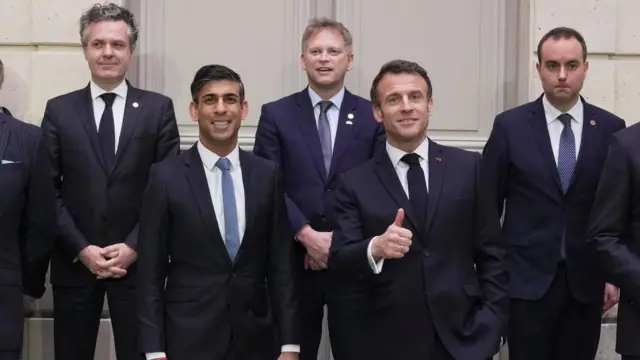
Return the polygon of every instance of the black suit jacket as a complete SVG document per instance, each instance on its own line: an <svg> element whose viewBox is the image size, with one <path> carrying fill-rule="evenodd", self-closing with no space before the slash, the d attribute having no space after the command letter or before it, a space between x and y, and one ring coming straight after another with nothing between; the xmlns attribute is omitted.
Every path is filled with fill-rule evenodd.
<svg viewBox="0 0 640 360"><path fill-rule="evenodd" d="M640 124L636 124L615 134L612 139L609 153L605 163L593 206L587 244L595 252L598 263L609 281L620 287L621 297L618 310L617 351L622 354L640 356L640 343L636 337L640 330Z"/></svg>
<svg viewBox="0 0 640 360"><path fill-rule="evenodd" d="M236 359L276 359L282 345L298 343L295 322L297 307L292 266L293 262L293 244L290 237L278 167L275 163L240 150L240 159L245 193L246 229L235 262L231 262L218 227L202 162L195 145L179 157L154 166L145 197L142 213L139 244L138 303L141 351L146 353L164 351L169 359L213 360L225 358L232 340Z"/></svg>
<svg viewBox="0 0 640 360"><path fill-rule="evenodd" d="M81 250L89 245L106 246L123 242L135 250L137 246L138 222L142 197L151 165L165 158L179 154L179 137L172 100L162 95L139 89L129 85L122 128L114 168L107 169L101 155L89 87L51 99L47 103L42 125L53 170L52 175L57 195L58 223L61 235L56 243L51 262L51 280L53 284L76 286L96 281L95 277L80 261L72 262ZM129 269L125 281L130 278L136 267L134 263Z"/></svg>
<svg viewBox="0 0 640 360"><path fill-rule="evenodd" d="M40 127L24 123L7 115L0 114L0 158L3 162L0 166L0 289L0 347L0 351L20 350L22 343L21 339L23 318L22 293L38 298L42 296L45 290L44 284L55 233L55 200L53 186L49 179L50 169L47 155L41 140Z"/></svg>
<svg viewBox="0 0 640 360"><path fill-rule="evenodd" d="M588 254L585 244L589 215L603 164L612 134L625 127L624 120L583 100L584 117L581 144L572 182L567 192L563 194L557 167L552 149L541 96L537 100L499 114L495 119L494 126L483 152L484 163L489 172L496 196L495 201L501 215L506 206L502 228L502 236L509 245L510 296L515 299L536 300L544 295L552 282L560 259L560 240L565 227L567 251L566 268L571 291L579 301L586 302L602 301L604 286L604 277L592 266L593 257Z"/></svg>
<svg viewBox="0 0 640 360"><path fill-rule="evenodd" d="M499 237L500 224L493 200L482 172L479 154L429 142L429 203L427 219L417 219L410 208L410 204L386 151L380 152L375 158L344 174L343 181L336 194L336 223L329 261L331 269L358 280L362 298L361 306L367 314L360 336L371 353L362 359L426 359L431 349L427 336L430 327L434 326L447 349L458 360L476 360L490 357L498 351L501 337L506 323L507 291L506 250ZM382 235L393 222L399 208L403 208L406 214L403 226L413 232L413 242L409 252L402 259L385 260L381 274L374 275L367 259L367 247L374 236Z"/></svg>

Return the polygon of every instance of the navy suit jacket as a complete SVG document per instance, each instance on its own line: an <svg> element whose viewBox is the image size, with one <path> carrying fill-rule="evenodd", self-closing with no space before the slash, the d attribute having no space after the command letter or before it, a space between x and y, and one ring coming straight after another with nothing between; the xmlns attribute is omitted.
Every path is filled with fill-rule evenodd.
<svg viewBox="0 0 640 360"><path fill-rule="evenodd" d="M165 96L136 88L129 84L120 139L113 168L107 168L101 154L89 87L56 97L47 102L42 126L52 167L51 177L56 187L58 223L61 232L53 252L51 262L51 282L58 285L74 285L89 284L98 280L80 261L73 262L80 251L89 245L106 246L123 242L135 250L137 245L138 221L143 192L147 183L150 165L171 156L179 155L179 136L172 100ZM135 262L122 280L129 281L135 271Z"/></svg>
<svg viewBox="0 0 640 360"><path fill-rule="evenodd" d="M581 144L571 184L567 192L563 193L555 159L553 154L541 96L537 100L503 112L496 117L492 131L483 152L484 162L491 177L499 213L504 212L502 235L511 246L509 260L510 282L510 296L516 299L537 300L545 294L554 277L560 257L560 242L564 227L566 231L567 256L566 264L570 289L575 297L582 302L602 301L604 286L604 277L594 266L594 260L587 250L585 244L589 215L612 134L625 127L625 122L617 116L584 101L584 118Z"/></svg>
<svg viewBox="0 0 640 360"><path fill-rule="evenodd" d="M240 149L240 161L245 193L245 209L246 227L237 256L232 263L225 246L216 219L202 162L195 144L189 151L153 166L144 199L140 224L138 290L139 345L142 353L165 351L169 359L223 359L232 345L234 355L239 359L265 360L278 358L282 344L299 344L296 331L297 305L293 265L293 242L290 237L278 165Z"/></svg>
<svg viewBox="0 0 640 360"><path fill-rule="evenodd" d="M41 141L41 132L39 127L24 123L7 115L0 114L0 158L3 162L0 167L0 320L0 351L19 351L21 347L23 319L22 293L40 298L45 290L44 284L49 261L49 257L54 241L56 227L55 218L55 201L53 185L49 178L50 170L47 154Z"/></svg>
<svg viewBox="0 0 640 360"><path fill-rule="evenodd" d="M371 158L376 150L384 146L384 128L374 120L370 102L345 90L344 98L340 108L339 121L330 171L326 174L316 122L308 89L299 92L262 106L261 114L257 130L254 150L254 154L278 162L283 173L284 188L288 213L292 228L292 233L296 234L303 226L308 224L317 231L331 231L332 227L330 221L334 198L332 192L336 186L337 175L362 163ZM347 118L348 114L352 114L354 118Z"/></svg>
<svg viewBox="0 0 640 360"><path fill-rule="evenodd" d="M417 218L386 151L381 151L371 160L342 175L344 180L336 192L336 226L329 258L329 267L340 276L353 279L361 299L352 312L361 314L361 331L354 335L355 345L363 348L363 359L427 359L433 348L429 335L434 326L445 347L457 360L487 359L497 352L506 327L508 302L506 261L507 249L500 236L500 223L478 153L440 145L430 141L428 160L429 187L427 218ZM385 259L381 273L375 275L368 262L367 249L372 238L383 234L393 222L400 207L406 212L402 226L413 233L411 248L402 259Z"/></svg>

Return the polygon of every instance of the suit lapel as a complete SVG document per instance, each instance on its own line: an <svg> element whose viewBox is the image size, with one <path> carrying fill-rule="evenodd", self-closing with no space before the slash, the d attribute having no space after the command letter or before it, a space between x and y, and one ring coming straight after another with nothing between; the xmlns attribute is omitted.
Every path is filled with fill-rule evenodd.
<svg viewBox="0 0 640 360"><path fill-rule="evenodd" d="M93 100L91 97L90 87L88 86L80 92L80 95L76 103L76 108L78 109L80 121L87 134L90 143L95 155L105 172L109 172L104 161L100 147L98 137L93 110Z"/></svg>
<svg viewBox="0 0 640 360"><path fill-rule="evenodd" d="M568 192L579 177L580 172L584 170L587 165L588 167L587 159L592 158L591 154L599 150L599 146L597 146L601 139L602 134L597 125L597 113L596 108L592 106L582 99L584 111L582 129L581 143L576 164Z"/></svg>
<svg viewBox="0 0 640 360"><path fill-rule="evenodd" d="M253 226L257 203L257 198L255 193L258 182L262 179L257 172L253 160L249 154L243 150L240 150L239 153L245 197L245 214L238 214L238 216L245 216L245 229L239 249L235 259L236 264L240 257L244 252L247 236L250 230Z"/></svg>
<svg viewBox="0 0 640 360"><path fill-rule="evenodd" d="M427 220L425 228L425 233L428 233L435 215L442 188L443 181L445 177L446 159L443 153L443 148L435 142L429 140L429 155L428 153L429 160L428 164L429 182Z"/></svg>
<svg viewBox="0 0 640 360"><path fill-rule="evenodd" d="M6 122L5 115L0 115L0 161L4 159L5 150L7 146L11 130L10 129Z"/></svg>
<svg viewBox="0 0 640 360"><path fill-rule="evenodd" d="M542 97L539 97L533 105L534 106L531 118L529 120L529 124L536 143L541 154L545 165L560 194L562 194L562 187L551 143L546 119L542 102Z"/></svg>
<svg viewBox="0 0 640 360"><path fill-rule="evenodd" d="M414 229L418 229L418 232L422 233L424 231L424 227L420 227L419 224L423 224L424 219L417 219L411 208L411 205L407 196L403 188L393 165L388 155L387 151L381 151L376 154L376 166L375 171L383 186L391 196L399 207L403 209L405 213L405 217L412 224Z"/></svg>
<svg viewBox="0 0 640 360"><path fill-rule="evenodd" d="M324 181L326 181L327 176L324 164L320 141L317 128L314 112L307 89L306 89L297 94L297 122L303 135L304 142L306 143L316 168Z"/></svg>
<svg viewBox="0 0 640 360"><path fill-rule="evenodd" d="M347 148L351 141L354 133L353 129L357 120L357 98L348 91L345 90L343 101L340 107L340 111L337 132L334 147L329 177L329 181L336 175L342 155Z"/></svg>
<svg viewBox="0 0 640 360"><path fill-rule="evenodd" d="M142 103L140 101L141 92L136 88L130 85L127 80L128 88L125 103L122 128L119 138L119 142L114 167L113 169L115 170L123 157L132 134L137 120L139 119L144 108ZM137 106L133 106L135 102Z"/></svg>
<svg viewBox="0 0 640 360"><path fill-rule="evenodd" d="M186 176L195 201L199 209L204 225L207 230L208 236L218 249L218 253L222 254L229 266L231 266L231 260L226 249L219 229L208 186L206 177L201 159L197 149L197 145L193 145L189 151L190 153L185 163L187 169Z"/></svg>

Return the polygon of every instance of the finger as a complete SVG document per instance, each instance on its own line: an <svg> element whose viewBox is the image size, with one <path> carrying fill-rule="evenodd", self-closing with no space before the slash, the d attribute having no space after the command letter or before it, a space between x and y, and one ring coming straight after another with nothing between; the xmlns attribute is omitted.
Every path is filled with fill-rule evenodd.
<svg viewBox="0 0 640 360"><path fill-rule="evenodd" d="M113 251L106 253L101 252L101 255L106 258L113 258L118 256L120 251L116 250L114 251Z"/></svg>
<svg viewBox="0 0 640 360"><path fill-rule="evenodd" d="M305 254L304 261L304 268L305 270L309 269L309 258L308 253L306 256Z"/></svg>
<svg viewBox="0 0 640 360"><path fill-rule="evenodd" d="M113 259L105 260L100 260L96 261L96 265L98 265L101 269L105 269L105 270L111 267L116 266L119 264L119 258L111 258Z"/></svg>
<svg viewBox="0 0 640 360"><path fill-rule="evenodd" d="M119 267L117 267L113 266L115 267L111 267L107 270L115 276L121 277L127 274L127 272L126 270Z"/></svg>
<svg viewBox="0 0 640 360"><path fill-rule="evenodd" d="M412 234L411 230L410 230L403 228L396 228L395 227L394 232L400 236L405 238L412 239L413 234Z"/></svg>
<svg viewBox="0 0 640 360"><path fill-rule="evenodd" d="M393 224L399 227L402 227L402 224L404 220L404 211L402 208L398 209L394 222L393 223Z"/></svg>

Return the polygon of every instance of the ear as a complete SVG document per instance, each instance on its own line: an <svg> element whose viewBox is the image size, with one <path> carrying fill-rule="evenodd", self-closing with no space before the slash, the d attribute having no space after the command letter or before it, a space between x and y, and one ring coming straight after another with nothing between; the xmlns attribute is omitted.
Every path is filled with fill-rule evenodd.
<svg viewBox="0 0 640 360"><path fill-rule="evenodd" d="M380 106L374 105L372 103L372 108L374 117L375 119L378 123L382 123L384 118L384 116L382 110Z"/></svg>
<svg viewBox="0 0 640 360"><path fill-rule="evenodd" d="M354 55L353 52L349 51L347 55L348 61L347 71L351 70L353 66Z"/></svg>
<svg viewBox="0 0 640 360"><path fill-rule="evenodd" d="M434 105L433 101L433 97L432 97L427 100L427 109L429 113L429 116L431 116L433 112Z"/></svg>
<svg viewBox="0 0 640 360"><path fill-rule="evenodd" d="M249 108L248 103L246 100L244 100L241 105L241 119L243 122L246 118L247 117Z"/></svg>
<svg viewBox="0 0 640 360"><path fill-rule="evenodd" d="M189 112L193 122L198 122L198 105L193 101L191 101L189 105Z"/></svg>
<svg viewBox="0 0 640 360"><path fill-rule="evenodd" d="M305 57L304 53L301 53L300 58L300 63L301 69L306 71Z"/></svg>

